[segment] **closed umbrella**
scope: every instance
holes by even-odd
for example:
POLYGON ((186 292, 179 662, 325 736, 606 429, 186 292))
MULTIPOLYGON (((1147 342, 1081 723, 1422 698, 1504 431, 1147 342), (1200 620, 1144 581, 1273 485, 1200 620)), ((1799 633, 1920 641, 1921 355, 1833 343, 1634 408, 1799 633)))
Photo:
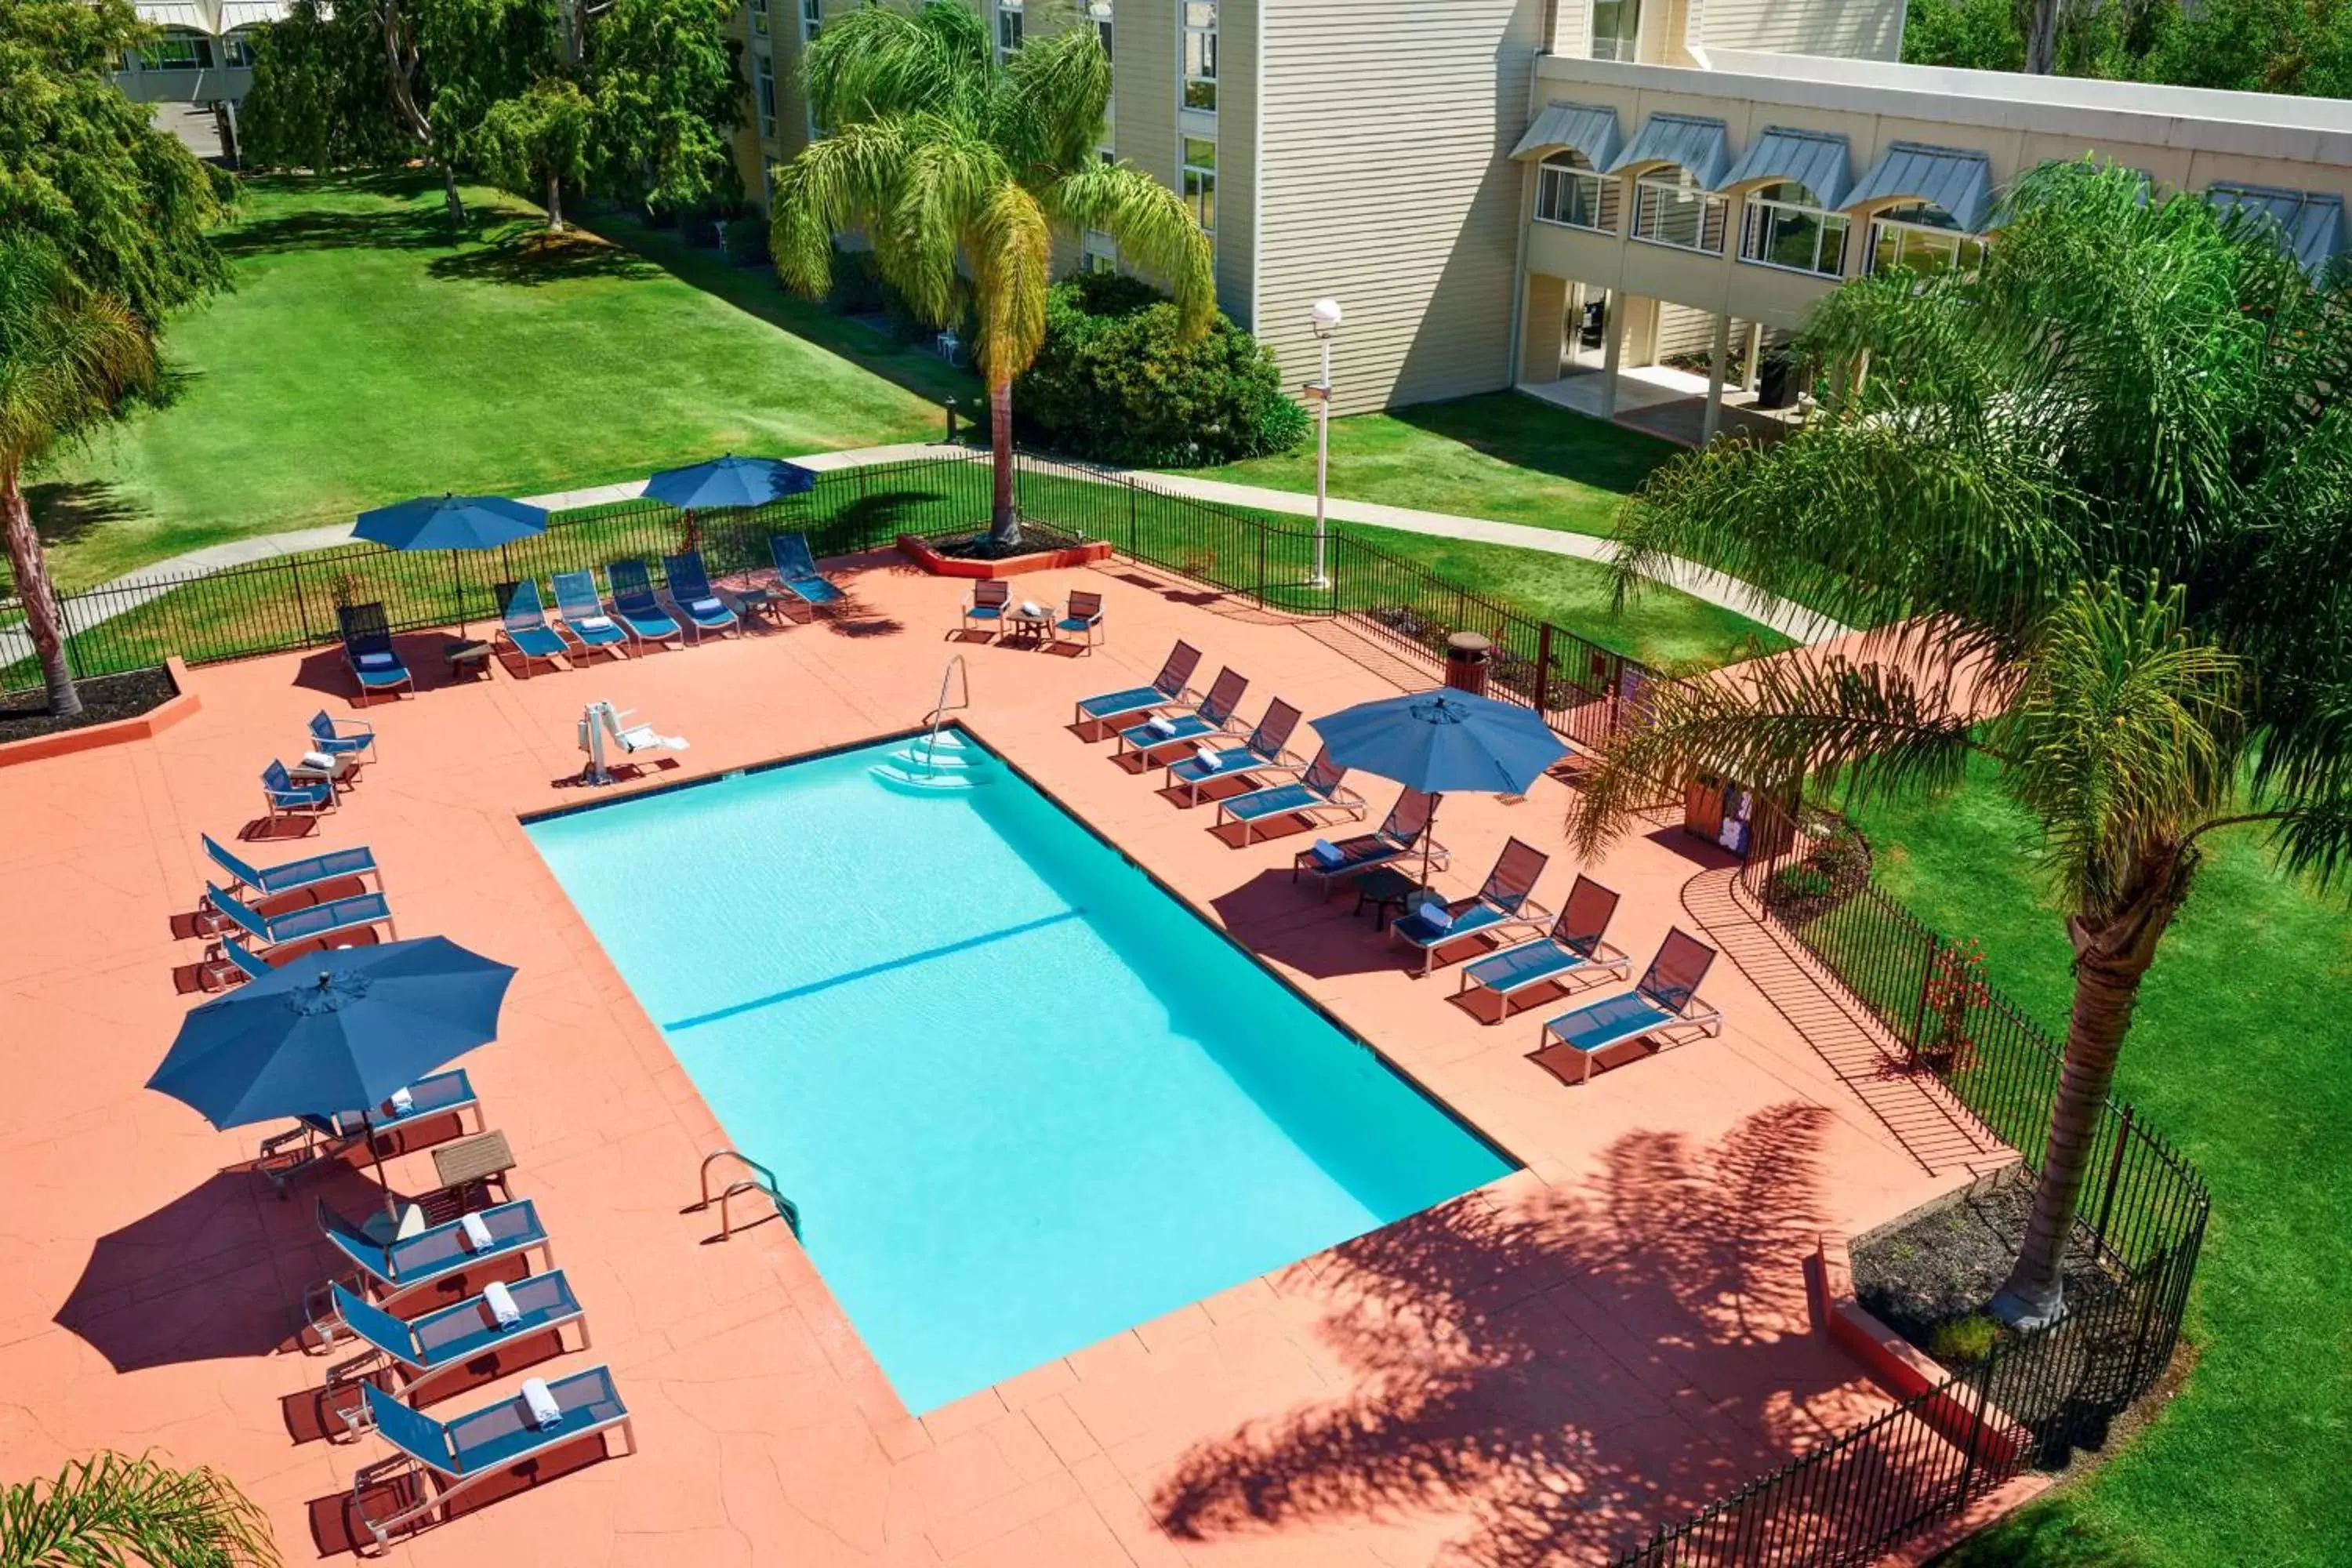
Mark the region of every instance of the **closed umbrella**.
MULTIPOLYGON (((1315 721, 1315 728, 1333 763, 1388 779, 1436 797, 1454 790, 1519 795, 1569 751, 1533 710, 1449 688, 1363 703, 1315 721)), ((1423 883, 1428 882, 1436 803, 1433 801, 1431 824, 1424 828, 1423 883)))
POLYGON ((502 1000, 515 971, 438 936, 310 954, 193 1010, 147 1086, 187 1103, 218 1128, 309 1115, 331 1116, 360 1107, 363 1122, 373 1107, 458 1056, 495 1038, 502 1000))
POLYGON ((461 636, 466 624, 457 552, 500 547, 515 540, 543 534, 549 514, 544 510, 522 501, 490 496, 462 497, 446 493, 441 499, 417 498, 360 514, 354 536, 399 551, 447 550, 452 552, 453 580, 457 593, 461 636))
POLYGON ((753 508, 812 489, 818 480, 815 472, 782 460, 728 455, 719 458, 654 474, 644 491, 646 498, 681 509, 686 514, 690 548, 695 538, 693 515, 698 510, 753 508))

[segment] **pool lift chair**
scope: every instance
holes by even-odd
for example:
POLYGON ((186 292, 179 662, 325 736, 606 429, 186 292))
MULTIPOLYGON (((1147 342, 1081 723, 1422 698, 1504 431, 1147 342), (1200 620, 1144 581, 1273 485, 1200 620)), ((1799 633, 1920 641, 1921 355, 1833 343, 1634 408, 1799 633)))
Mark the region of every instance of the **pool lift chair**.
POLYGON ((608 764, 608 743, 626 758, 655 750, 680 752, 688 749, 690 743, 682 737, 661 735, 649 724, 629 722, 634 710, 617 710, 610 701, 597 700, 586 706, 577 724, 578 745, 589 759, 579 777, 583 784, 602 787, 617 782, 608 764))

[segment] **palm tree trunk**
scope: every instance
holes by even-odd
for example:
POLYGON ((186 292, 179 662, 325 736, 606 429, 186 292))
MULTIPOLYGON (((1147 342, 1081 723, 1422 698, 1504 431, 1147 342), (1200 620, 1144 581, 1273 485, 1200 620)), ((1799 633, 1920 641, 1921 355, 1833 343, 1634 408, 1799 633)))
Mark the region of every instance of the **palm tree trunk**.
POLYGON ((561 177, 551 171, 546 179, 546 207, 549 234, 561 234, 565 231, 561 199, 561 177))
POLYGON ((446 158, 440 161, 445 186, 445 201, 452 226, 462 229, 466 221, 466 212, 460 196, 451 163, 446 158))
POLYGON ((2025 70, 2032 74, 2052 74, 2056 68, 2057 43, 2063 0, 2035 0, 2027 17, 2025 70))
POLYGON ((2011 1328, 2034 1328, 2054 1321, 2063 1313, 2063 1263, 2124 1040, 2145 974, 2152 963, 2158 942, 2180 906, 2186 885, 2170 853, 2158 860, 2121 910, 2095 931, 2079 915, 2070 921, 2077 953, 2076 981, 2062 1069, 2027 1232, 2012 1270, 1990 1309, 2011 1328))
POLYGON ((990 387, 991 438, 993 459, 993 490, 991 531, 991 542, 1001 549, 1017 548, 1021 540, 1020 521, 1015 503, 1012 408, 1012 383, 1010 377, 993 381, 990 387))
POLYGON ((13 467, 0 473, 0 529, 4 529, 10 566, 29 635, 42 668, 49 713, 68 719, 79 714, 84 707, 74 682, 62 631, 61 612, 47 573, 44 552, 20 487, 18 472, 13 467))

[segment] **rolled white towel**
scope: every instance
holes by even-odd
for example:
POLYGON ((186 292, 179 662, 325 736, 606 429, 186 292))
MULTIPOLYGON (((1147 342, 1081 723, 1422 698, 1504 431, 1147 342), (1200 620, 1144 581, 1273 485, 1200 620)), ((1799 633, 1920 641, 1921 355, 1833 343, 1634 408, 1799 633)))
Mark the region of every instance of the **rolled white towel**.
POLYGON ((1167 714, 1156 714, 1147 721, 1144 727, 1160 735, 1172 735, 1176 728, 1175 721, 1167 714))
POLYGON ((719 611, 724 607, 720 600, 715 597, 702 597, 692 601, 688 607, 695 613, 707 615, 719 611))
POLYGON ((556 1426, 562 1420, 562 1411, 544 1379, 532 1378, 524 1383, 520 1394, 534 1426, 544 1430, 556 1426))
POLYGON ((573 623, 577 626, 585 629, 599 631, 611 628, 614 623, 609 617, 600 615, 583 616, 573 623))
POLYGON ((1029 618, 1042 618, 1045 615, 1044 609, 1034 601, 1023 600, 1019 606, 1019 613, 1024 616, 1029 618))
POLYGON ((1344 863, 1347 858, 1345 852, 1327 839, 1318 837, 1309 847, 1317 859, 1327 865, 1335 866, 1344 863))
POLYGON ((488 1250, 495 1246, 495 1237, 478 1214, 467 1214, 459 1221, 462 1244, 468 1252, 478 1254, 488 1250))
POLYGON ((521 1310, 504 1283, 493 1280, 486 1284, 482 1292, 483 1299, 498 1326, 502 1329, 510 1328, 521 1321, 521 1310))
POLYGON ((1433 898, 1421 905, 1417 912, 1420 919, 1433 930, 1441 933, 1449 930, 1454 922, 1454 915, 1444 901, 1433 898))
POLYGON ((301 760, 300 766, 307 770, 327 773, 333 773, 336 765, 334 758, 320 752, 310 751, 305 752, 301 760))
POLYGON ((404 1115, 414 1110, 414 1097, 410 1088, 404 1087, 394 1089, 386 1101, 396 1114, 404 1115))
POLYGON ((1200 743, 1195 746, 1196 758, 1205 769, 1214 770, 1220 766, 1223 753, 1215 747, 1206 743, 1200 743))

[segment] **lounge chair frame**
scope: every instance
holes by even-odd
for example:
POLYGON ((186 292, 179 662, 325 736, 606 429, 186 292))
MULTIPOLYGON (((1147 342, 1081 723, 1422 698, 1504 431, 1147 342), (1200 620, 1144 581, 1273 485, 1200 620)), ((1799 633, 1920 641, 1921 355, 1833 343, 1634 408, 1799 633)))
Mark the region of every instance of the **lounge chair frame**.
POLYGON ((550 582, 557 602, 556 628, 580 644, 583 652, 604 652, 617 659, 628 658, 629 632, 608 614, 596 588, 593 572, 583 571, 554 574, 550 582))
POLYGON ((1192 704, 1190 711, 1174 714, 1171 733, 1161 734, 1148 721, 1123 729, 1118 734, 1117 755, 1134 751, 1149 764, 1153 754, 1173 745, 1198 742, 1235 733, 1234 721, 1238 707, 1249 686, 1249 679, 1229 666, 1222 669, 1207 692, 1192 704))
POLYGON ((608 563, 605 571, 610 591, 610 614, 625 628, 633 642, 633 651, 641 652, 649 645, 684 647, 687 634, 680 623, 662 609, 644 562, 624 559, 608 563))
POLYGON ((980 579, 968 591, 961 608, 959 631, 982 631, 992 637, 1000 635, 1012 605, 1010 582, 1000 579, 980 579))
POLYGON ((1554 913, 1533 899, 1533 889, 1549 863, 1549 856, 1515 837, 1507 841, 1479 890, 1467 898, 1444 902, 1454 919, 1444 931, 1421 935, 1428 927, 1416 910, 1405 912, 1388 925, 1391 944, 1401 940, 1421 950, 1420 974, 1428 975, 1439 952, 1463 941, 1495 936, 1514 930, 1540 931, 1555 920, 1554 913))
POLYGON ((358 762, 373 762, 375 735, 372 723, 357 719, 337 719, 322 709, 313 714, 307 726, 310 748, 328 756, 352 755, 358 762))
POLYGON ((1068 594, 1051 628, 1056 642, 1066 633, 1082 647, 1089 651, 1103 642, 1104 596, 1098 592, 1074 590, 1068 594))
POLYGON ((1697 994, 1717 955, 1716 951, 1679 927, 1672 927, 1641 980, 1632 989, 1590 1001, 1544 1022, 1536 1057, 1563 1049, 1582 1065, 1579 1077, 1555 1073, 1572 1085, 1586 1082, 1595 1073, 1617 1064, 1601 1059, 1613 1048, 1648 1037, 1696 1030, 1699 1038, 1719 1036, 1724 1016, 1719 1009, 1706 1005, 1697 994), (1574 1026, 1599 1021, 1606 1032, 1583 1041, 1569 1037, 1574 1026))
POLYGON ((394 644, 385 610, 381 601, 339 606, 337 612, 339 632, 347 666, 352 669, 362 702, 382 691, 415 691, 415 679, 394 644), (390 665, 365 665, 362 660, 382 656, 390 658, 390 665))
POLYGON ((1297 780, 1219 801, 1217 828, 1231 821, 1243 827, 1242 842, 1244 847, 1255 841, 1255 827, 1261 820, 1286 816, 1304 816, 1315 823, 1322 820, 1318 813, 1335 811, 1343 814, 1338 820, 1360 820, 1368 809, 1365 798, 1343 784, 1349 769, 1330 762, 1328 748, 1321 749, 1297 780))
POLYGON ((827 578, 818 567, 804 532, 795 531, 772 534, 769 541, 772 562, 775 568, 779 588, 813 608, 841 601, 846 597, 845 592, 827 578))
POLYGON ((1180 639, 1173 647, 1159 673, 1149 685, 1123 689, 1077 700, 1072 724, 1108 724, 1131 716, 1189 704, 1196 700, 1189 684, 1202 659, 1201 650, 1180 639))
POLYGON ((1630 956, 1606 941, 1605 932, 1620 900, 1619 895, 1580 872, 1559 918, 1546 935, 1496 951, 1463 967, 1456 994, 1464 994, 1475 985, 1499 998, 1497 1024, 1511 1016, 1512 998, 1538 984, 1589 975, 1610 974, 1622 981, 1630 975, 1630 956))
POLYGON ((1280 699, 1274 699, 1255 729, 1237 745, 1220 748, 1218 764, 1213 767, 1197 754, 1170 763, 1164 771, 1163 791, 1183 786, 1190 805, 1198 805, 1202 786, 1217 780, 1275 772, 1304 773, 1307 763, 1287 750, 1287 742, 1303 716, 1300 710, 1280 699))
MULTIPOLYGON (((593 1348, 585 1311, 563 1271, 557 1268, 507 1285, 523 1316, 513 1327, 498 1328, 483 1292, 408 1320, 397 1319, 336 1285, 338 1314, 366 1349, 327 1368, 322 1387, 331 1395, 363 1376, 414 1410, 421 1385, 476 1358, 544 1335, 555 1335, 559 1354, 593 1348), (577 1327, 580 1344, 563 1346, 564 1331, 577 1327), (467 1317, 473 1318, 474 1332, 462 1332, 467 1317), (462 1331, 444 1340, 443 1331, 455 1326, 462 1331)), ((338 1408, 346 1438, 353 1438, 373 1426, 373 1407, 362 1397, 359 1403, 338 1408)))
MULTIPOLYGON (((1381 826, 1370 834, 1358 835, 1333 846, 1348 853, 1349 858, 1337 865, 1327 863, 1309 847, 1294 856, 1291 878, 1295 883, 1302 871, 1315 877, 1323 897, 1328 898, 1333 883, 1350 879, 1370 869, 1423 854, 1423 838, 1434 816, 1435 797, 1409 787, 1403 790, 1381 826)), ((1451 868, 1450 850, 1431 838, 1425 846, 1429 866, 1433 871, 1451 868)))
POLYGON ((740 616, 725 603, 712 585, 700 550, 689 550, 663 557, 664 574, 671 604, 698 643, 714 631, 728 636, 740 636, 743 628, 740 616), (696 608, 705 603, 716 607, 709 611, 696 608))
POLYGON ((520 659, 522 678, 529 679, 532 663, 542 663, 553 668, 559 659, 569 665, 570 647, 560 631, 549 622, 535 580, 529 579, 498 584, 495 591, 500 620, 494 638, 512 648, 520 659))

